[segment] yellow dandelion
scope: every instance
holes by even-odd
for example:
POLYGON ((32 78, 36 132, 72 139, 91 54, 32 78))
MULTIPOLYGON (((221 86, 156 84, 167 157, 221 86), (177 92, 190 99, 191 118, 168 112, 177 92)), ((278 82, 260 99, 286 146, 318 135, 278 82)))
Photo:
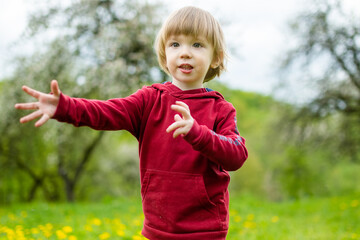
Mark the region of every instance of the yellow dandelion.
POLYGON ((133 225, 138 226, 139 226, 143 223, 142 222, 140 219, 137 219, 133 220, 133 225))
POLYGON ((124 224, 118 219, 113 219, 112 222, 113 225, 115 225, 116 229, 124 230, 126 228, 125 224, 124 224))
POLYGON ((67 235, 62 231, 61 230, 57 230, 56 233, 57 238, 59 239, 63 239, 67 238, 67 235))
POLYGON ((99 218, 96 218, 92 219, 92 224, 98 226, 100 226, 102 223, 100 219, 99 218))
POLYGON ((17 229, 16 228, 15 233, 18 239, 19 238, 24 238, 25 234, 24 236, 24 233, 22 229, 17 229))
POLYGON ((347 206, 347 204, 345 203, 341 203, 340 206, 341 211, 342 210, 346 210, 347 206))
POLYGON ((52 234, 50 231, 46 230, 44 232, 43 230, 43 235, 47 238, 49 238, 52 234))
POLYGON ((24 238, 24 236, 23 227, 21 225, 17 225, 15 228, 15 233, 18 239, 19 238, 24 238))
POLYGON ((38 234, 40 232, 39 229, 35 228, 31 228, 31 233, 34 234, 38 234))
POLYGON ((8 238, 13 238, 15 235, 15 233, 12 229, 8 228, 7 228, 5 232, 6 233, 8 238))
POLYGON ((238 214, 239 213, 235 210, 230 210, 229 213, 230 216, 234 216, 238 214))
POLYGON ((68 238, 68 240, 77 240, 77 237, 73 235, 70 235, 68 238))
POLYGON ((116 232, 118 236, 122 237, 125 236, 125 232, 123 230, 119 230, 116 232))
POLYGON ((136 235, 131 238, 134 240, 143 240, 142 236, 141 236, 136 235))
POLYGON ((241 221, 241 217, 239 216, 235 216, 234 219, 235 222, 237 223, 241 221))
POLYGON ((360 235, 356 234, 357 233, 352 233, 351 235, 351 239, 358 239, 360 236, 360 235))
POLYGON ((111 222, 111 224, 117 225, 121 223, 121 222, 117 217, 116 219, 112 219, 111 222))
POLYGON ((279 221, 279 217, 278 216, 274 216, 271 218, 271 222, 275 223, 279 221))
POLYGON ((15 228, 17 230, 22 230, 23 228, 23 226, 21 225, 16 225, 15 228))
POLYGON ((68 226, 66 226, 62 228, 62 231, 66 233, 71 233, 73 231, 72 227, 68 226))
POLYGON ((110 234, 107 232, 105 232, 99 235, 99 239, 104 240, 110 238, 110 234))
POLYGON ((250 221, 254 220, 255 216, 254 214, 250 214, 247 216, 247 220, 250 221))
POLYGON ((9 219, 13 221, 17 220, 16 219, 16 215, 15 215, 11 213, 9 213, 8 216, 9 219))
POLYGON ((47 223, 45 226, 48 230, 52 230, 53 229, 53 225, 51 223, 47 223))
POLYGON ((359 201, 357 200, 353 200, 350 205, 352 206, 350 207, 357 207, 359 205, 359 201))
POLYGON ((126 225, 122 223, 116 225, 117 229, 124 230, 126 229, 126 225))
POLYGON ((85 227, 84 227, 86 231, 92 232, 93 230, 92 226, 90 225, 85 225, 85 227))
POLYGON ((244 227, 249 229, 252 228, 256 228, 256 223, 254 222, 249 221, 245 221, 244 223, 244 227))

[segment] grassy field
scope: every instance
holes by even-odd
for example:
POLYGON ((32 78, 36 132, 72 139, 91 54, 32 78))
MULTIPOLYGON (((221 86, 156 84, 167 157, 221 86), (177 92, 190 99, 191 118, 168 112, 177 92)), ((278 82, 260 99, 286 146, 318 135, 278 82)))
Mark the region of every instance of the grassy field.
MULTIPOLYGON (((299 240, 322 239, 326 240, 349 239, 360 239, 360 195, 326 198, 317 198, 294 201, 280 202, 280 203, 264 201, 245 196, 231 196, 230 225, 228 240, 254 239, 277 240, 299 240)), ((121 239, 138 240, 145 239, 140 233, 142 226, 143 217, 141 209, 141 199, 118 199, 104 203, 49 204, 45 203, 22 204, 9 206, 0 208, 0 239, 18 240, 65 239, 70 240, 113 239, 121 239)))

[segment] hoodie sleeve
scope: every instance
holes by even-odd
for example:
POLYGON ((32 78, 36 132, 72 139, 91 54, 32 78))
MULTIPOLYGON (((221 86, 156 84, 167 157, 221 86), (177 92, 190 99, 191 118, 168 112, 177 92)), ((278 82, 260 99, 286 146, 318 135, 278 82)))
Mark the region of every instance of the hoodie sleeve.
POLYGON ((61 122, 71 123, 75 126, 87 126, 97 130, 120 130, 124 129, 127 130, 135 136, 137 137, 145 102, 146 104, 146 89, 145 87, 133 94, 125 98, 111 99, 106 101, 85 99, 81 98, 72 98, 61 93, 59 104, 53 118, 61 122))
POLYGON ((228 114, 220 119, 216 128, 216 131, 210 130, 207 126, 201 125, 195 120, 192 128, 184 138, 188 142, 192 145, 193 149, 199 151, 208 158, 221 166, 228 171, 234 171, 240 168, 248 157, 248 153, 245 144, 245 139, 240 136, 236 124, 236 113, 234 108, 232 107, 228 114))

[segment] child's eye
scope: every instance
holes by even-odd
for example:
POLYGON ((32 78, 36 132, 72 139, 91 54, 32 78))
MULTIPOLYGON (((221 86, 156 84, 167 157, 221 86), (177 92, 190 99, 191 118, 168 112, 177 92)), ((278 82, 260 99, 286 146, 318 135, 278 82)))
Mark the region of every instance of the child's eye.
POLYGON ((179 43, 175 42, 173 42, 169 45, 172 47, 179 47, 180 46, 179 43))
POLYGON ((195 43, 192 45, 196 48, 198 48, 202 47, 202 44, 201 43, 195 43))

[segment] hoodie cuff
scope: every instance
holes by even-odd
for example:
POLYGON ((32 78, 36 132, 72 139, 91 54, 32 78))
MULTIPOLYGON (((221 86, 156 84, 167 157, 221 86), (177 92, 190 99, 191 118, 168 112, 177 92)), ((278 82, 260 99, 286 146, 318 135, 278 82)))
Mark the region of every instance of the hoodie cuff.
POLYGON ((67 118, 68 118, 67 114, 69 109, 69 103, 70 97, 67 96, 62 93, 60 93, 59 103, 58 103, 54 116, 53 115, 52 119, 55 119, 61 122, 66 122, 67 118))
POLYGON ((197 148, 196 146, 200 144, 203 136, 203 130, 202 126, 198 124, 196 120, 194 118, 194 123, 191 129, 190 130, 183 138, 195 148, 197 148))

